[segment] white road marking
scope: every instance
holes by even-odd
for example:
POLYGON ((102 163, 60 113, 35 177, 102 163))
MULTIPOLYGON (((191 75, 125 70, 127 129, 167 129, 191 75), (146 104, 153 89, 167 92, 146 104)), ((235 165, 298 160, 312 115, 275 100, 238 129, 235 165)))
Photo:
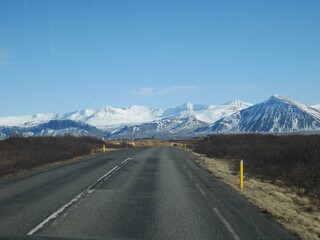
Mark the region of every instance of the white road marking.
POLYGON ((90 194, 93 190, 88 188, 79 194, 74 198, 70 201, 64 205, 58 210, 52 214, 42 222, 36 227, 30 231, 29 231, 27 235, 31 235, 33 234, 42 228, 50 221, 53 219, 57 218, 60 214, 64 212, 66 208, 67 208, 88 194, 90 194))
POLYGON ((109 175, 116 170, 117 170, 118 166, 115 167, 101 177, 95 182, 98 182, 109 175))
POLYGON ((237 235, 231 226, 221 214, 217 208, 213 208, 213 210, 216 215, 222 222, 230 233, 235 240, 240 240, 239 236, 237 235))
POLYGON ((188 171, 187 170, 188 175, 192 178, 193 178, 193 175, 188 171))
POLYGON ((122 161, 121 164, 122 165, 124 165, 128 163, 128 161, 132 160, 134 158, 131 157, 129 158, 128 158, 122 161))
MULTIPOLYGON (((100 181, 104 179, 104 181, 110 177, 113 173, 119 169, 121 168, 117 166, 115 166, 115 167, 98 179, 96 182, 91 185, 86 189, 80 193, 75 197, 52 214, 48 217, 36 227, 29 231, 27 235, 32 235, 36 232, 40 230, 42 228, 50 221, 57 218, 60 214, 64 212, 68 207, 77 202, 82 198, 91 193, 95 191, 94 190, 93 187, 96 186, 100 181)), ((102 185, 100 184, 102 183, 98 184, 98 185, 102 185)))
POLYGON ((103 181, 105 182, 107 180, 112 176, 110 175, 106 177, 106 179, 105 177, 103 181))
POLYGON ((197 184, 195 184, 195 185, 203 196, 206 196, 206 194, 201 187, 197 184))

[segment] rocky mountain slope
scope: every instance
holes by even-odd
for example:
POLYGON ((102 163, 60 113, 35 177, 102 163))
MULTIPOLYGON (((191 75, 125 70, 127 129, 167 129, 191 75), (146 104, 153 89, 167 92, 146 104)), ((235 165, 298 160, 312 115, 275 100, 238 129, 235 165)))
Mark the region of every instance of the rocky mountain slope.
POLYGON ((285 97, 277 95, 271 97, 263 103, 257 104, 221 119, 208 126, 197 129, 194 133, 197 134, 207 134, 221 132, 269 132, 273 133, 284 132, 309 131, 318 130, 320 129, 320 111, 313 108, 308 105, 300 103, 285 97))

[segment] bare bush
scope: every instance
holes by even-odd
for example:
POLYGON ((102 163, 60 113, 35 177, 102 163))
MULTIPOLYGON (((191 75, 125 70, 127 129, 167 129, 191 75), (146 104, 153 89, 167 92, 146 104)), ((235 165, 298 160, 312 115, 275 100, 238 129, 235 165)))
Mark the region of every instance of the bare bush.
MULTIPOLYGON (((227 159, 245 160, 246 178, 254 176, 263 180, 267 180, 273 182, 277 180, 281 180, 288 184, 299 188, 302 193, 320 198, 320 135, 290 135, 282 136, 255 134, 243 134, 239 135, 216 135, 210 136, 198 142, 195 148, 196 152, 205 154, 210 157, 224 158, 227 159)), ((236 165, 233 170, 238 171, 238 165, 236 165)))
POLYGON ((0 141, 0 176, 9 174, 26 169, 30 169, 40 165, 64 160, 88 154, 93 150, 101 147, 103 143, 101 140, 90 137, 74 137, 70 136, 60 137, 32 137, 24 138, 15 136, 2 141, 0 141))

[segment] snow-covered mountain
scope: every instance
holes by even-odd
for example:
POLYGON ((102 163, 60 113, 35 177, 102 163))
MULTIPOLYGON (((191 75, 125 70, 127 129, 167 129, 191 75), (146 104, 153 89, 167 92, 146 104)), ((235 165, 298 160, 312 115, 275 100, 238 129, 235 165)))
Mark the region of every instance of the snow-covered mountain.
POLYGON ((28 115, 13 117, 0 117, 0 126, 12 126, 27 127, 34 126, 40 124, 45 123, 51 120, 67 120, 80 121, 87 124, 103 129, 107 128, 121 125, 126 124, 133 124, 154 121, 152 120, 158 119, 158 117, 164 111, 160 109, 154 109, 144 106, 134 106, 127 108, 114 108, 109 106, 105 106, 104 108, 98 110, 88 109, 81 110, 68 113, 64 114, 44 114, 28 115))
POLYGON ((170 117, 155 121, 138 125, 118 127, 113 130, 106 136, 109 138, 167 138, 171 138, 188 137, 191 132, 196 129, 200 127, 206 126, 207 124, 203 122, 198 120, 195 116, 191 115, 187 116, 185 115, 182 117, 176 116, 170 117))
POLYGON ((28 127, 33 126, 53 120, 59 119, 61 117, 57 114, 47 114, 39 113, 41 114, 29 115, 18 116, 6 117, 0 117, 0 126, 5 126, 10 127, 15 126, 24 127, 28 127))
POLYGON ((205 109, 196 113, 195 114, 196 118, 204 122, 211 123, 212 123, 220 119, 233 114, 249 107, 253 105, 252 104, 243 102, 239 100, 235 100, 235 101, 227 103, 222 105, 214 106, 215 105, 210 105, 205 109))
POLYGON ((93 136, 100 137, 104 136, 104 132, 92 126, 83 123, 70 120, 51 120, 51 121, 34 126, 26 127, 11 126, 11 127, 7 126, 7 127, 0 126, 0 138, 5 138, 11 136, 60 136, 64 135, 83 136, 93 136))
POLYGON ((320 111, 313 108, 308 105, 300 103, 285 97, 277 95, 276 94, 263 103, 257 104, 221 119, 208 126, 197 129, 194 133, 197 134, 205 134, 219 132, 284 132, 307 131, 320 130, 320 111))
POLYGON ((189 137, 214 133, 219 132, 271 132, 320 131, 320 105, 309 105, 300 103, 285 97, 275 95, 262 103, 254 105, 242 102, 238 100, 221 105, 204 105, 188 103, 175 107, 165 109, 142 106, 134 106, 126 108, 115 108, 110 106, 106 106, 97 110, 89 109, 63 114, 41 114, 12 117, 0 117, 0 138, 4 138, 8 136, 17 134, 27 136, 60 135, 68 134, 77 135, 92 135, 102 137, 116 138, 157 137, 165 138, 180 137, 189 137))
POLYGON ((91 109, 92 114, 84 116, 81 112, 77 112, 73 114, 65 117, 68 119, 73 119, 76 115, 78 120, 94 126, 101 129, 105 130, 117 126, 141 123, 153 121, 159 118, 159 115, 161 115, 162 111, 161 109, 154 109, 144 106, 134 106, 127 108, 115 108, 108 106, 93 112, 91 109))
POLYGON ((195 114, 195 113, 203 111, 207 109, 208 109, 209 106, 207 105, 195 104, 189 102, 179 106, 175 107, 168 108, 163 110, 161 113, 160 117, 164 118, 169 117, 175 116, 179 116, 183 115, 183 116, 195 114))
POLYGON ((183 117, 194 115, 198 120, 210 123, 214 122, 222 117, 230 115, 251 105, 237 100, 237 101, 219 106, 211 105, 204 105, 189 103, 184 104, 180 106, 165 109, 157 108, 152 108, 145 106, 134 106, 126 108, 115 108, 110 106, 106 106, 98 110, 88 109, 62 114, 41 114, 12 117, 0 117, 0 126, 6 126, 13 127, 11 126, 28 127, 35 126, 53 120, 67 120, 80 121, 84 123, 89 124, 103 130, 108 130, 127 125, 134 125, 151 122, 165 118, 178 116, 183 117))

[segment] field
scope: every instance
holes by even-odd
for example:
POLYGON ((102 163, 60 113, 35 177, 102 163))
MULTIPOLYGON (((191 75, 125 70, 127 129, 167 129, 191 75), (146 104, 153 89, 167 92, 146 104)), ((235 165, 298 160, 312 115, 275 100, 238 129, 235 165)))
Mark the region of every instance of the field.
POLYGON ((294 135, 280 136, 270 135, 245 134, 241 135, 220 135, 210 136, 200 141, 194 146, 195 152, 203 154, 209 157, 224 159, 232 161, 232 167, 236 175, 239 168, 239 161, 243 159, 245 163, 245 176, 247 180, 253 177, 273 183, 280 181, 284 183, 288 186, 295 187, 300 194, 306 195, 320 201, 320 135, 314 135, 307 136, 301 135, 294 135))
POLYGON ((16 173, 20 171, 30 169, 38 166, 56 162, 74 158, 77 157, 87 155, 98 149, 101 149, 103 142, 99 139, 88 137, 76 137, 66 136, 64 137, 28 137, 30 138, 15 137, 0 141, 0 176, 2 176, 16 173))
POLYGON ((102 140, 90 137, 79 137, 66 136, 62 137, 30 137, 26 138, 20 137, 15 137, 9 138, 0 142, 0 177, 16 173, 37 167, 43 165, 49 164, 87 155, 96 152, 100 152, 104 144, 109 152, 109 150, 125 148, 136 147, 165 146, 171 146, 172 143, 165 141, 153 139, 125 140, 102 140))
POLYGON ((132 140, 128 139, 124 139, 122 140, 106 140, 104 141, 106 145, 107 148, 117 148, 136 147, 142 147, 161 146, 171 146, 174 144, 168 141, 155 139, 138 139, 132 140))
POLYGON ((288 229, 294 232, 302 239, 320 239, 320 140, 320 136, 305 136, 299 135, 283 136, 248 134, 243 135, 222 135, 210 136, 204 139, 188 144, 196 153, 193 152, 198 163, 218 178, 229 185, 241 194, 251 202, 260 208, 262 212, 272 217, 282 224, 288 229), (244 159, 245 176, 244 189, 240 191, 239 184, 239 161, 244 159))

